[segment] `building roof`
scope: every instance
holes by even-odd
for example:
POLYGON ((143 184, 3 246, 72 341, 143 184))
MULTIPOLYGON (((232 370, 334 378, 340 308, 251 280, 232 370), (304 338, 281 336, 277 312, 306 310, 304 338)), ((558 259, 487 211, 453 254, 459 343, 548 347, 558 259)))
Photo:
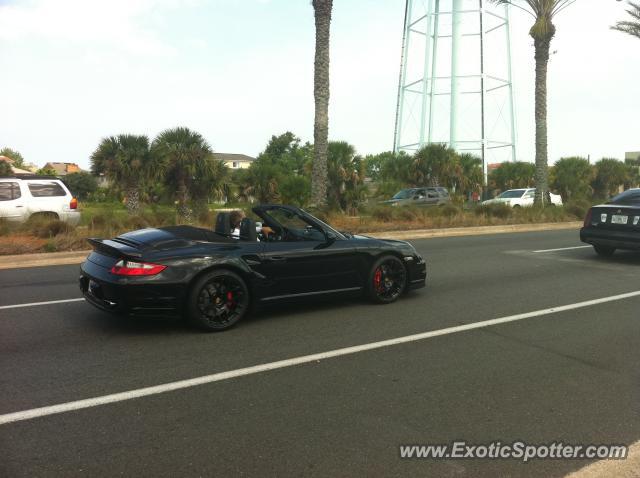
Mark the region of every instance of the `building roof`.
POLYGON ((58 175, 65 175, 72 172, 80 172, 81 170, 79 166, 75 163, 59 162, 47 162, 44 167, 46 169, 51 169, 55 170, 58 175))
POLYGON ((253 162, 256 158, 244 154, 228 153, 214 153, 214 158, 224 162, 242 161, 247 162, 253 162))

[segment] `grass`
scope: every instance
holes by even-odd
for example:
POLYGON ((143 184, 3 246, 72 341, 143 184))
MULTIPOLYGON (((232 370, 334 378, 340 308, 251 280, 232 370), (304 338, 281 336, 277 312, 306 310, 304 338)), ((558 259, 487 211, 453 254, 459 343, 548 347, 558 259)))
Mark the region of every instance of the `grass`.
MULTIPOLYGON (((568 203, 565 207, 548 207, 543 209, 535 207, 512 209, 503 205, 477 206, 468 210, 453 204, 440 207, 395 207, 375 205, 362 208, 357 217, 337 212, 324 212, 321 217, 337 229, 355 233, 418 229, 422 229, 558 222, 582 220, 591 203, 585 201, 568 203)), ((12 224, 0 219, 0 255, 46 252, 84 250, 89 248, 86 239, 90 237, 110 238, 127 231, 148 227, 157 227, 177 224, 177 219, 174 206, 168 205, 154 205, 144 207, 137 216, 130 216, 121 203, 92 203, 82 205, 82 219, 80 225, 74 228, 58 220, 45 219, 31 220, 24 224, 12 224)), ((212 228, 216 213, 212 207, 194 211, 194 224, 201 227, 212 228)), ((237 207, 249 212, 252 206, 238 203, 237 207)))

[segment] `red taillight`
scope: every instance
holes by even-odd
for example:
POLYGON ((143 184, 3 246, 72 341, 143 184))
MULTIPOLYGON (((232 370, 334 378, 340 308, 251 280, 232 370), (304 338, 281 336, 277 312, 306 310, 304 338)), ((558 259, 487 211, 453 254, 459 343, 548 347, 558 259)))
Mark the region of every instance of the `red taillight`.
POLYGON ((74 210, 77 209, 78 205, 78 201, 76 198, 72 198, 71 202, 70 200, 70 206, 69 204, 70 209, 74 210))
POLYGON ((586 227, 590 227, 593 211, 591 207, 588 211, 584 220, 583 226, 586 227))
POLYGON ((111 272, 112 274, 126 276, 144 276, 155 275, 166 269, 166 266, 157 264, 120 260, 112 267, 111 272))

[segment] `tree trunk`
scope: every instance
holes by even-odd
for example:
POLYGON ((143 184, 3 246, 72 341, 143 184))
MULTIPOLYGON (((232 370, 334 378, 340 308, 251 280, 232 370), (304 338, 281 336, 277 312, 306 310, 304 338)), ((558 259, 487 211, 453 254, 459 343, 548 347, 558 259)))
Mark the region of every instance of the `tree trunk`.
POLYGON ((186 182, 182 174, 178 179, 178 186, 177 190, 178 200, 177 211, 179 218, 183 220, 188 223, 191 221, 191 210, 188 204, 188 192, 186 182))
POLYGON ((127 210, 130 215, 137 215, 139 211, 139 191, 136 185, 129 185, 126 190, 126 206, 127 210))
POLYGON ((536 172, 535 177, 536 189, 534 203, 544 206, 545 203, 550 202, 548 187, 548 151, 547 128, 547 70, 549 55, 550 43, 554 33, 540 38, 534 37, 536 70, 535 73, 535 126, 536 130, 535 141, 535 158, 536 172))
POLYGON ((312 177, 312 194, 311 201, 316 206, 324 206, 327 202, 327 184, 328 180, 327 165, 328 143, 328 108, 330 91, 329 84, 329 67, 330 27, 332 7, 332 0, 313 0, 312 4, 314 9, 316 32, 316 43, 314 67, 314 93, 315 107, 314 130, 314 151, 312 177))

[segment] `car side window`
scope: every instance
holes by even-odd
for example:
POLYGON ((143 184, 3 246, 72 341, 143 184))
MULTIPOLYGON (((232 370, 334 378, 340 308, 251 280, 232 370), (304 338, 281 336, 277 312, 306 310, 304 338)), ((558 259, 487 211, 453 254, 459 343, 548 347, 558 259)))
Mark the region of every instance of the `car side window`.
POLYGON ((30 192, 33 197, 53 197, 66 196, 66 192, 64 190, 61 185, 55 182, 48 182, 46 183, 28 183, 28 187, 30 192))
POLYGON ((430 188, 426 190, 428 199, 429 198, 436 198, 439 196, 438 193, 435 189, 431 188, 430 188))
POLYGON ((13 200, 17 199, 21 197, 21 193, 19 185, 17 182, 0 182, 0 201, 6 201, 13 200))
POLYGON ((526 199, 533 198, 534 198, 535 194, 535 191, 529 191, 522 197, 526 199))

